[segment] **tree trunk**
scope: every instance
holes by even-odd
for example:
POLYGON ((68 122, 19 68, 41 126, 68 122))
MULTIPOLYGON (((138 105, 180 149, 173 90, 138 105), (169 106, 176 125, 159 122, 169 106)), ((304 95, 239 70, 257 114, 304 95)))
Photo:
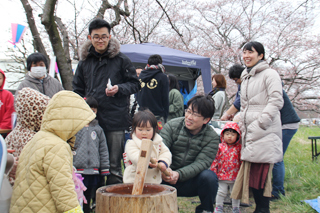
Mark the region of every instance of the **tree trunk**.
POLYGON ((72 84, 73 76, 70 55, 69 58, 66 57, 65 50, 62 45, 62 40, 61 40, 57 25, 55 22, 54 11, 57 0, 47 0, 44 6, 43 14, 42 19, 42 24, 44 25, 47 32, 55 55, 57 60, 57 64, 59 68, 60 73, 63 86, 66 90, 72 90, 72 84))

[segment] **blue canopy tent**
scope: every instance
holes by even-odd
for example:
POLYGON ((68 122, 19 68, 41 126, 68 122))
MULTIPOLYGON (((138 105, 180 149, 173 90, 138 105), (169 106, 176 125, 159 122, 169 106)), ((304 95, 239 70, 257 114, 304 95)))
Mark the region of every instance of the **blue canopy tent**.
POLYGON ((152 43, 144 43, 140 44, 129 44, 121 45, 121 52, 128 56, 135 66, 140 66, 144 67, 147 63, 148 59, 150 55, 157 54, 161 55, 167 74, 168 73, 174 74, 179 80, 188 82, 188 92, 191 91, 195 84, 195 80, 202 74, 202 77, 204 88, 205 93, 209 93, 211 90, 211 81, 210 62, 210 58, 205 57, 193 54, 170 48, 160 45, 152 43))

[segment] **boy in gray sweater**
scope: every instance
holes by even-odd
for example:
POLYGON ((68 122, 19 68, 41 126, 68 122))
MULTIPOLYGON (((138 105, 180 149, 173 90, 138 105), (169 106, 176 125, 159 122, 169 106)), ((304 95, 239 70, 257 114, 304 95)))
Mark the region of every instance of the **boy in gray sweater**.
MULTIPOLYGON (((110 165, 109 160, 109 154, 105 136, 103 131, 101 127, 99 126, 98 121, 94 119, 76 134, 75 148, 73 162, 77 170, 77 173, 81 173, 84 178, 83 182, 87 189, 84 193, 87 200, 87 204, 84 204, 83 207, 84 213, 90 213, 90 203, 91 199, 95 200, 95 193, 100 184, 104 179, 106 175, 109 175, 109 169, 110 165)), ((85 99, 87 103, 94 112, 97 113, 98 104, 96 100, 92 97, 86 97, 85 99)))

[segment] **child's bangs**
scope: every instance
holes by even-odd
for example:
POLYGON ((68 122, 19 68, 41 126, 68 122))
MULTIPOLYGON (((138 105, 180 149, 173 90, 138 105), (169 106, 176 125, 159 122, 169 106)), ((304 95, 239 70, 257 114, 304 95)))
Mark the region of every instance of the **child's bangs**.
POLYGON ((149 121, 147 119, 143 119, 143 117, 142 117, 138 120, 137 125, 137 127, 147 127, 149 121))

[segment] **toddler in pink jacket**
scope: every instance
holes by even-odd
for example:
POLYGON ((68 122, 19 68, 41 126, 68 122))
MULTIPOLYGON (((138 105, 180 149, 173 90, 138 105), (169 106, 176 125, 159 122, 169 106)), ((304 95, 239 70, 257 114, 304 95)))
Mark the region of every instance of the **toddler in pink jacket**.
MULTIPOLYGON (((223 213, 223 202, 228 192, 228 186, 230 189, 230 194, 231 192, 235 181, 241 164, 240 158, 241 148, 241 142, 240 144, 241 134, 240 129, 237 123, 229 122, 224 127, 220 135, 221 143, 219 144, 219 148, 215 158, 210 168, 211 170, 215 172, 219 180, 219 186, 217 195, 216 200, 216 204, 215 213, 223 213)), ((239 205, 240 207, 240 200, 232 199, 233 213, 237 213, 240 212, 239 205)))

